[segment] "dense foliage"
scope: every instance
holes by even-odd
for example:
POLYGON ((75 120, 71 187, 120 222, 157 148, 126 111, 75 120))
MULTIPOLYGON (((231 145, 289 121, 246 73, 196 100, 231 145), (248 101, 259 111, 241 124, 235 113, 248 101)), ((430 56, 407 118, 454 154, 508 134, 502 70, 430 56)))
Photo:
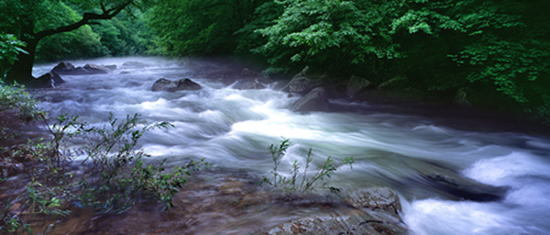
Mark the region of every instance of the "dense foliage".
POLYGON ((506 100, 512 100, 520 104, 516 106, 541 117, 550 116, 549 107, 550 31, 549 26, 550 18, 543 11, 544 1, 479 1, 475 0, 451 1, 405 0, 397 1, 349 1, 327 0, 297 1, 289 0, 277 2, 284 7, 284 12, 269 26, 255 31, 267 38, 267 42, 252 51, 266 55, 272 65, 271 71, 287 71, 294 66, 301 67, 306 65, 346 77, 352 74, 358 74, 378 83, 395 76, 407 76, 412 86, 426 90, 455 91, 462 87, 472 87, 476 92, 491 96, 495 90, 506 100))
POLYGON ((27 43, 30 53, 35 53, 29 36, 39 37, 40 33, 80 21, 85 11, 97 14, 122 6, 124 10, 115 14, 110 21, 91 21, 77 29, 41 39, 36 52, 37 60, 54 60, 112 55, 116 56, 148 53, 173 56, 233 54, 249 56, 254 55, 254 59, 268 62, 271 66, 266 73, 297 71, 307 65, 314 71, 330 73, 344 79, 353 74, 365 77, 377 85, 395 76, 407 76, 411 87, 429 91, 449 91, 453 93, 460 89, 501 98, 516 104, 512 106, 542 117, 550 114, 549 80, 550 52, 550 16, 544 12, 547 2, 543 0, 520 1, 516 0, 491 1, 475 0, 402 0, 394 1, 372 0, 306 0, 219 0, 209 1, 189 0, 109 1, 105 0, 85 1, 72 0, 62 1, 45 0, 26 2, 7 0, 0 3, 0 18, 8 20, 0 21, 0 34, 11 34, 27 43))

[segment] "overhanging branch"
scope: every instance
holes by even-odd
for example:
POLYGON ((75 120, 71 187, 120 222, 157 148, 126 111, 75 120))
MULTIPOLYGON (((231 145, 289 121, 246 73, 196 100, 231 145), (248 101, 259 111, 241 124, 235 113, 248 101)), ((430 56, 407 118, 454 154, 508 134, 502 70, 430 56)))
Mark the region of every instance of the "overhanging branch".
POLYGON ((86 12, 88 13, 84 13, 83 17, 80 21, 64 26, 53 29, 41 31, 35 34, 35 40, 39 40, 43 38, 48 36, 65 32, 69 32, 77 29, 85 25, 90 24, 97 24, 97 22, 91 22, 91 20, 107 20, 111 19, 131 4, 134 0, 128 0, 118 6, 114 7, 110 9, 106 9, 103 3, 99 4, 102 9, 102 13, 101 14, 86 12))

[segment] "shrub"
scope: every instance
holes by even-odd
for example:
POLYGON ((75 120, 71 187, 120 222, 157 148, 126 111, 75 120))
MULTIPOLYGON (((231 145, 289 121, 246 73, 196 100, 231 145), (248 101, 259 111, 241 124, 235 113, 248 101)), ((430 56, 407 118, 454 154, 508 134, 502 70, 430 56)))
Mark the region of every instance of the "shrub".
MULTIPOLYGON (((305 160, 305 166, 300 180, 299 174, 301 166, 296 159, 292 166, 291 173, 289 178, 280 175, 278 168, 281 162, 281 160, 284 156, 289 145, 289 139, 283 140, 279 146, 271 145, 268 148, 271 154, 274 164, 274 169, 272 172, 273 176, 273 180, 271 181, 265 176, 262 181, 274 186, 283 189, 288 196, 294 192, 298 191, 305 192, 314 190, 314 186, 319 180, 323 180, 326 178, 330 178, 333 173, 342 166, 348 164, 351 168, 354 161, 353 157, 346 157, 342 162, 336 163, 333 158, 329 156, 313 175, 308 175, 308 170, 313 159, 312 149, 310 147, 305 160)), ((337 192, 340 190, 334 187, 328 186, 331 192, 337 192)), ((327 186, 325 182, 324 186, 327 186)))

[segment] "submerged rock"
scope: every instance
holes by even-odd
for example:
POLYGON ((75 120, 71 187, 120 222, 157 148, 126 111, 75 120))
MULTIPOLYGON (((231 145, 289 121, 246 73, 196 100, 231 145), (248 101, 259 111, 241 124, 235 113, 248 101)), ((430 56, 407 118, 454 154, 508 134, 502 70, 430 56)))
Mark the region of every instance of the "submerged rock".
POLYGON ((203 88, 198 84, 187 78, 178 80, 179 81, 173 81, 163 78, 161 78, 156 81, 152 86, 151 90, 154 91, 165 91, 172 92, 186 90, 199 90, 203 88))
POLYGON ((328 110, 330 105, 325 89, 321 87, 319 87, 312 90, 306 95, 301 98, 293 105, 291 109, 295 111, 324 111, 328 110))

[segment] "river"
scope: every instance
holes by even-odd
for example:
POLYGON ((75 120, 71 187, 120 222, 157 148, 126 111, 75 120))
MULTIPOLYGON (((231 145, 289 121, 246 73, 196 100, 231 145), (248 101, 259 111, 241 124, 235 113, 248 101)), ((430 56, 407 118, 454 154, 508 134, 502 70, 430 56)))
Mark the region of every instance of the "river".
MULTIPOLYGON (((291 146, 282 161, 280 169, 289 169, 295 160, 303 161, 308 148, 313 149, 316 166, 329 156, 341 161, 346 155, 356 158, 352 168, 346 167, 339 169, 331 179, 332 184, 343 190, 377 185, 393 187, 399 194, 403 209, 401 216, 412 234, 550 234, 550 137, 543 134, 530 134, 505 128, 479 128, 492 121, 466 118, 459 120, 439 115, 428 115, 422 110, 405 111, 400 107, 342 100, 330 100, 333 104, 341 107, 338 112, 315 112, 303 113, 291 111, 289 107, 299 98, 278 90, 281 84, 270 83, 265 90, 235 90, 233 81, 201 77, 194 68, 216 68, 217 64, 205 65, 191 59, 175 61, 152 58, 109 58, 99 60, 71 61, 75 66, 82 66, 86 63, 117 65, 118 69, 107 75, 62 76, 67 82, 58 88, 39 90, 37 96, 43 100, 39 107, 49 112, 52 117, 67 113, 75 115, 94 125, 103 125, 110 113, 120 117, 137 113, 150 122, 167 121, 176 127, 168 130, 153 130, 143 137, 140 147, 155 158, 167 158, 170 165, 186 163, 191 159, 205 158, 208 162, 227 168, 246 171, 259 176, 269 175, 274 165, 266 146, 279 143, 284 138, 290 139, 291 146), (426 180, 424 173, 434 170, 452 170, 465 178, 488 185, 497 190, 496 197, 485 198, 476 196, 462 198, 426 180), (204 88, 196 91, 154 92, 149 89, 158 78, 178 79, 189 77, 204 88), (139 61, 149 66, 140 68, 121 65, 127 61, 139 61)), ((53 64, 35 66, 34 75, 40 75, 51 69, 53 64)))

